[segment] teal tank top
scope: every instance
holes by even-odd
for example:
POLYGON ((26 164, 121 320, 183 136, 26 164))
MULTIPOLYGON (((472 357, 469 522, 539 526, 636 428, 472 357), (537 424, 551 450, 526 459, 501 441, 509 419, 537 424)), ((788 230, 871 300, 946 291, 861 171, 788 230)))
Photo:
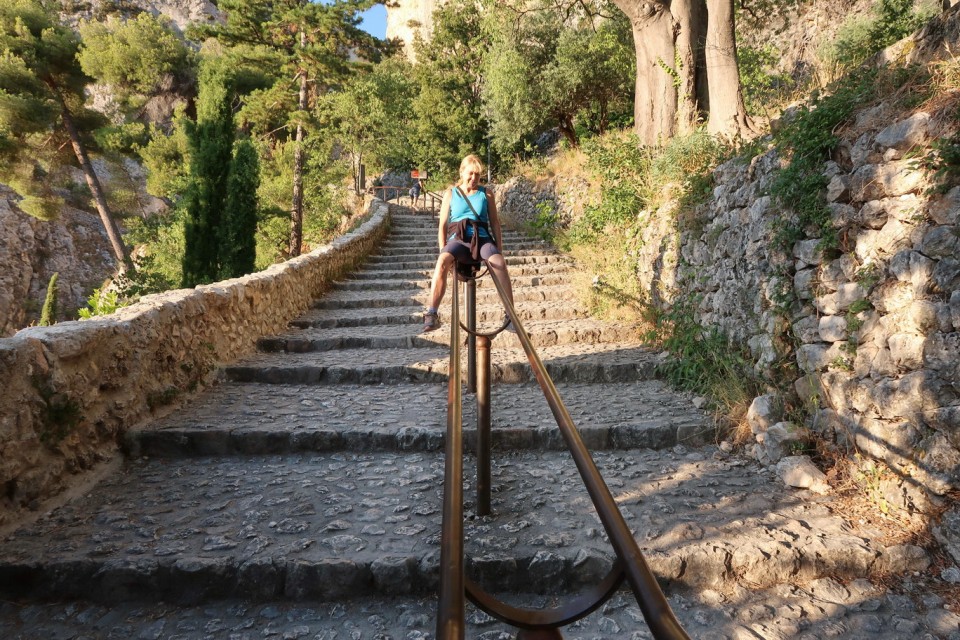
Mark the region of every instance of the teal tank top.
MULTIPOLYGON (((458 189, 452 188, 449 219, 448 224, 456 223, 464 219, 473 220, 477 219, 458 189)), ((479 216, 479 221, 489 226, 489 220, 487 198, 485 187, 479 186, 476 192, 467 197, 479 216)), ((491 237, 482 226, 479 230, 480 237, 485 238, 491 237)), ((467 238, 471 235, 472 231, 467 229, 467 238)), ((454 238, 452 234, 449 239, 454 238)))

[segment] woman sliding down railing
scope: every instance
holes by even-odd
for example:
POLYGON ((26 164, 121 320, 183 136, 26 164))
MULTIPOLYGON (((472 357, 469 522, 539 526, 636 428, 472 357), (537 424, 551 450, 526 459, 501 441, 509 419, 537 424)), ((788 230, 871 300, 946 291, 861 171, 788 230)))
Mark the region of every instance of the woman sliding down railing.
POLYGON ((453 264, 484 261, 490 270, 501 275, 508 299, 512 302, 512 291, 504 257, 501 252, 503 239, 494 196, 478 183, 482 174, 482 164, 478 157, 472 154, 463 158, 459 172, 460 178, 458 183, 446 191, 440 208, 438 234, 439 255, 431 284, 431 297, 424 315, 424 333, 441 327, 438 309, 445 291, 447 276, 453 264))
MULTIPOLYGON (((513 303, 505 273, 499 273, 488 264, 490 273, 507 313, 507 319, 514 327, 532 368, 580 474, 617 557, 610 572, 598 585, 558 608, 533 610, 515 607, 498 600, 464 576, 462 431, 459 301, 459 287, 455 279, 452 300, 446 462, 441 560, 440 595, 437 630, 438 640, 458 640, 464 637, 463 590, 475 605, 491 615, 522 629, 517 640, 540 638, 563 638, 557 629, 587 615, 605 603, 626 579, 633 591, 655 640, 689 640, 672 611, 581 437, 555 386, 522 326, 513 303)), ((478 391, 478 490, 486 483, 485 491, 489 492, 489 468, 489 440, 490 423, 488 394, 490 358, 481 358, 480 387, 478 391)), ((478 496, 478 512, 489 507, 489 494, 478 496)), ((485 349, 489 349, 489 338, 500 332, 502 328, 491 334, 478 334, 485 349)))

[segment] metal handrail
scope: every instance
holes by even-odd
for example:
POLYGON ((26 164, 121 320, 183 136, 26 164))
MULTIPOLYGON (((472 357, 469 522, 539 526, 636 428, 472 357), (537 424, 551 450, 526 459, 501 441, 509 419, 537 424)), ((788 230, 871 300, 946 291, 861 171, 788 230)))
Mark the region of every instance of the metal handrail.
POLYGON ((464 584, 463 495, 462 389, 461 384, 459 315, 459 284, 454 276, 452 291, 451 338, 447 408, 447 427, 445 449, 445 466, 440 567, 440 590, 436 638, 446 640, 462 640, 464 636, 465 589, 464 584))
MULTIPOLYGON (((496 273, 490 269, 491 277, 575 463, 617 557, 609 574, 595 587, 562 607, 545 610, 524 609, 501 602, 463 575, 462 506, 462 453, 459 355, 460 351, 458 283, 454 277, 453 313, 451 317, 451 354, 448 408, 447 476, 444 485, 444 514, 441 557, 441 590, 437 640, 463 638, 463 605, 461 585, 472 602, 488 613, 522 629, 553 630, 553 637, 561 637, 556 628, 586 616, 608 600, 624 580, 628 581, 655 640, 690 640, 677 620, 579 433, 556 388, 525 330, 496 273), (457 627, 448 622, 459 605, 460 623, 457 627), (452 561, 443 561, 455 552, 459 554, 460 563, 454 569, 452 561), (457 589, 457 594, 445 593, 447 587, 457 589), (441 634, 449 628, 460 635, 441 634), (450 538, 458 530, 461 537, 455 541, 450 538), (458 571, 457 575, 445 576, 448 571, 458 571), (450 456, 456 456, 457 462, 449 460, 450 456), (456 491, 457 498, 447 495, 456 491), (442 629, 440 620, 447 621, 442 629), (451 478, 450 469, 457 475, 451 478)), ((489 465, 489 459, 481 462, 478 450, 478 486, 483 464, 489 465)), ((484 337, 485 345, 489 348, 488 338, 484 337)))

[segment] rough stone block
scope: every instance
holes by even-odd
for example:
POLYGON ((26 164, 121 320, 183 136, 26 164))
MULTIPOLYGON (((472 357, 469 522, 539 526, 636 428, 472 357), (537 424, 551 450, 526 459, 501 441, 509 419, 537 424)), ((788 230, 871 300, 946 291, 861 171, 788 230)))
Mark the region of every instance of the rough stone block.
POLYGON ((897 161, 863 165, 854 171, 850 179, 851 196, 852 200, 865 201, 898 196, 918 191, 926 184, 926 177, 922 170, 916 168, 910 160, 899 160, 897 161))
POLYGON ((861 208, 859 212, 859 220, 861 225, 869 229, 881 229, 889 218, 884 200, 872 200, 865 203, 861 208))
POLYGON ((901 152, 905 151, 924 142, 928 139, 930 118, 929 114, 922 112, 918 112, 905 119, 890 125, 878 133, 875 139, 875 144, 881 149, 894 149, 901 152))
POLYGON ((888 280, 875 287, 868 298, 878 312, 882 314, 890 314, 907 307, 917 299, 917 293, 911 284, 894 280, 888 280))
POLYGON ((746 419, 751 429, 752 433, 757 434, 764 432, 771 426, 776 423, 781 419, 783 410, 783 403, 781 398, 774 394, 766 394, 757 397, 753 400, 746 414, 746 419))
POLYGON ((956 225, 960 219, 960 186, 952 188, 948 193, 941 196, 932 198, 928 203, 926 211, 928 216, 935 222, 942 225, 956 225))
POLYGON ((924 236, 920 246, 920 251, 926 256, 932 258, 952 257, 956 255, 960 246, 960 240, 957 228, 953 225, 948 226, 944 225, 931 227, 924 236))
POLYGON ((848 336, 847 329, 847 320, 845 316, 824 316, 819 319, 818 330, 820 338, 823 342, 836 342, 846 340, 848 336))
POLYGON ((824 494, 829 493, 830 487, 825 475, 816 467, 808 456, 789 456, 780 460, 777 465, 777 473, 786 486, 797 488, 809 489, 817 493, 824 494))
POLYGON ((900 282, 909 282, 920 296, 925 293, 931 288, 933 282, 932 278, 936 262, 918 252, 910 249, 898 252, 891 260, 889 266, 890 271, 900 282))
POLYGON ((794 334, 801 342, 806 343, 816 342, 820 340, 819 333, 819 322, 816 315, 809 315, 801 318, 792 325, 794 334))
POLYGON ((943 514, 938 525, 933 527, 933 532, 934 536, 947 551, 956 563, 960 564, 960 506, 956 506, 943 514))
POLYGON ((793 253, 794 257, 805 265, 817 265, 821 263, 823 258, 822 248, 820 247, 821 239, 809 239, 800 241, 794 244, 793 253))
POLYGON ((943 258, 937 262, 933 274, 933 279, 937 292, 950 293, 960 289, 960 260, 953 258, 943 258))
POLYGON ((835 315, 845 311, 855 302, 866 298, 866 291, 859 283, 851 282, 839 286, 835 292, 818 296, 814 300, 817 310, 824 315, 835 315))
POLYGON ((844 203, 849 201, 850 192, 849 181, 848 177, 844 175, 834 175, 829 181, 826 192, 826 198, 828 203, 844 203))
POLYGON ((896 366, 902 370, 914 370, 922 366, 924 358, 924 345, 926 341, 925 337, 914 334, 901 333, 890 336, 888 343, 892 359, 896 366))
POLYGON ((812 268, 798 270, 795 274, 793 280, 794 290, 798 298, 802 300, 812 300, 814 297, 814 286, 816 282, 816 271, 812 268))

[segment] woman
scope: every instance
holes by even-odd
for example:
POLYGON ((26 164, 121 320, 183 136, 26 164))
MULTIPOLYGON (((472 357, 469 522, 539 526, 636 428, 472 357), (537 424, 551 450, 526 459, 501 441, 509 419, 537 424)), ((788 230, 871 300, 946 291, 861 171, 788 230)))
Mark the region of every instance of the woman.
MULTIPOLYGON (((440 210, 438 233, 438 243, 440 252, 432 278, 430 302, 424 315, 424 333, 440 328, 438 309, 445 292, 447 275, 456 262, 473 262, 485 260, 489 268, 504 286, 506 294, 512 305, 513 295, 505 260, 502 254, 502 234, 493 193, 478 185, 483 168, 478 156, 472 154, 463 158, 460 166, 458 183, 444 194, 440 210)), ((514 332, 512 323, 506 328, 514 332)))

